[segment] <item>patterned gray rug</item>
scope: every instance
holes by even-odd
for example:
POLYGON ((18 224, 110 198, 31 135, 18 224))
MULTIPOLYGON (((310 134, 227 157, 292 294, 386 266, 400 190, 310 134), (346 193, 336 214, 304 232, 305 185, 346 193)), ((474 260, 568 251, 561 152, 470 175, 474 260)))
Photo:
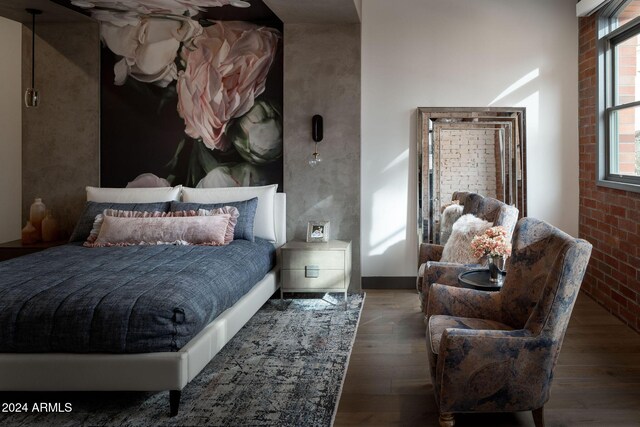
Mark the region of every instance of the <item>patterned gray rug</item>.
POLYGON ((169 393, 115 392, 0 393, 0 404, 28 403, 29 413, 14 413, 0 412, 0 426, 25 426, 36 425, 75 426, 80 425, 105 426, 329 426, 333 423, 365 295, 351 295, 346 309, 341 297, 309 298, 268 301, 248 323, 182 392, 180 411, 177 417, 169 418, 169 393), (72 412, 46 413, 32 413, 32 404, 41 402, 58 404, 62 412, 68 402, 72 408, 72 412))

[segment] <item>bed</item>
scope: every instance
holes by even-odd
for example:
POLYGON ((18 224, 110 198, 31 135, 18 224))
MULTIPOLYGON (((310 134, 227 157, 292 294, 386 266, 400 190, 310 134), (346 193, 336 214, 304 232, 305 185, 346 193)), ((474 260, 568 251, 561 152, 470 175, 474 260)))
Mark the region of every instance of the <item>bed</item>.
POLYGON ((171 416, 177 414, 182 390, 278 289, 279 283, 276 251, 285 241, 285 194, 277 193, 274 200, 275 244, 258 238, 255 242, 236 240, 225 247, 179 246, 148 246, 89 248, 71 244, 0 264, 0 381, 0 390, 13 391, 106 391, 170 391, 171 416), (43 309, 36 303, 39 299, 53 301, 49 308, 43 309), (156 307, 156 311, 137 309, 146 305, 156 307), (212 296, 211 287, 216 288, 216 297, 212 296))

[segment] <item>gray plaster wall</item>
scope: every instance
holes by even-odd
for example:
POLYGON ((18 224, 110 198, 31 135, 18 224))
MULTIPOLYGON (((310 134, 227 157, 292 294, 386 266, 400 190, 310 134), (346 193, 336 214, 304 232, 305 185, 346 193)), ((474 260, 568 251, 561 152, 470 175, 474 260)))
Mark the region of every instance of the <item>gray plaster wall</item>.
POLYGON ((284 190, 287 194, 287 240, 305 240, 308 220, 330 220, 330 239, 349 240, 353 241, 353 267, 350 290, 360 290, 360 202, 361 74, 361 47, 360 24, 285 24, 284 31, 284 190), (308 166, 308 158, 313 153, 314 145, 311 134, 311 118, 315 113, 324 117, 324 140, 318 145, 323 162, 315 168, 308 166))
MULTIPOLYGON (((26 108, 23 103, 22 144, 22 215, 24 224, 29 216, 29 208, 35 197, 41 197, 48 208, 52 209, 64 233, 69 234, 82 211, 86 198, 85 185, 99 185, 99 158, 100 46, 98 23, 67 23, 42 23, 36 27, 36 85, 41 97, 41 104, 36 108, 26 108)), ((22 92, 31 84, 31 29, 23 26, 22 92)))

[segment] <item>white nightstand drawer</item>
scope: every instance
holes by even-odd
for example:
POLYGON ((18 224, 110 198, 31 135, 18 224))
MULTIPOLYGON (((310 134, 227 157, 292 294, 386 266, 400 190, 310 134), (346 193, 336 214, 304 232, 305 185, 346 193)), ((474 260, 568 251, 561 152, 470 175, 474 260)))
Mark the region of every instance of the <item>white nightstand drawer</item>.
POLYGON ((311 265, 316 266, 321 270, 343 270, 345 267, 345 255, 344 251, 310 250, 286 250, 282 252, 283 261, 282 268, 285 269, 300 269, 304 270, 305 267, 311 265))
POLYGON ((291 289, 307 289, 311 290, 316 289, 338 289, 343 290, 345 287, 345 273, 343 269, 339 270, 332 270, 320 269, 318 273, 318 277, 314 278, 305 277, 305 270, 287 270, 285 269, 281 271, 282 277, 282 285, 284 290, 291 289))

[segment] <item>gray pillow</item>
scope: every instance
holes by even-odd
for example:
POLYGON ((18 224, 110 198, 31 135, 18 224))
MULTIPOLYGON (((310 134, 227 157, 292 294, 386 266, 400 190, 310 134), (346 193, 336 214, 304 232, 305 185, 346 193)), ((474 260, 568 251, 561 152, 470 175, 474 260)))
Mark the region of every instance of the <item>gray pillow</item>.
POLYGON ((96 216, 102 213, 106 209, 111 209, 131 211, 168 212, 171 206, 171 202, 137 203, 102 203, 87 201, 85 208, 72 233, 69 242, 81 242, 86 241, 91 232, 96 216))
POLYGON ((222 203, 209 204, 193 203, 177 202, 175 201, 171 202, 171 211, 195 210, 202 209, 209 210, 229 206, 236 207, 240 214, 234 232, 234 240, 239 239, 247 240, 252 242, 255 241, 254 232, 254 222, 259 199, 256 197, 248 200, 222 203))

